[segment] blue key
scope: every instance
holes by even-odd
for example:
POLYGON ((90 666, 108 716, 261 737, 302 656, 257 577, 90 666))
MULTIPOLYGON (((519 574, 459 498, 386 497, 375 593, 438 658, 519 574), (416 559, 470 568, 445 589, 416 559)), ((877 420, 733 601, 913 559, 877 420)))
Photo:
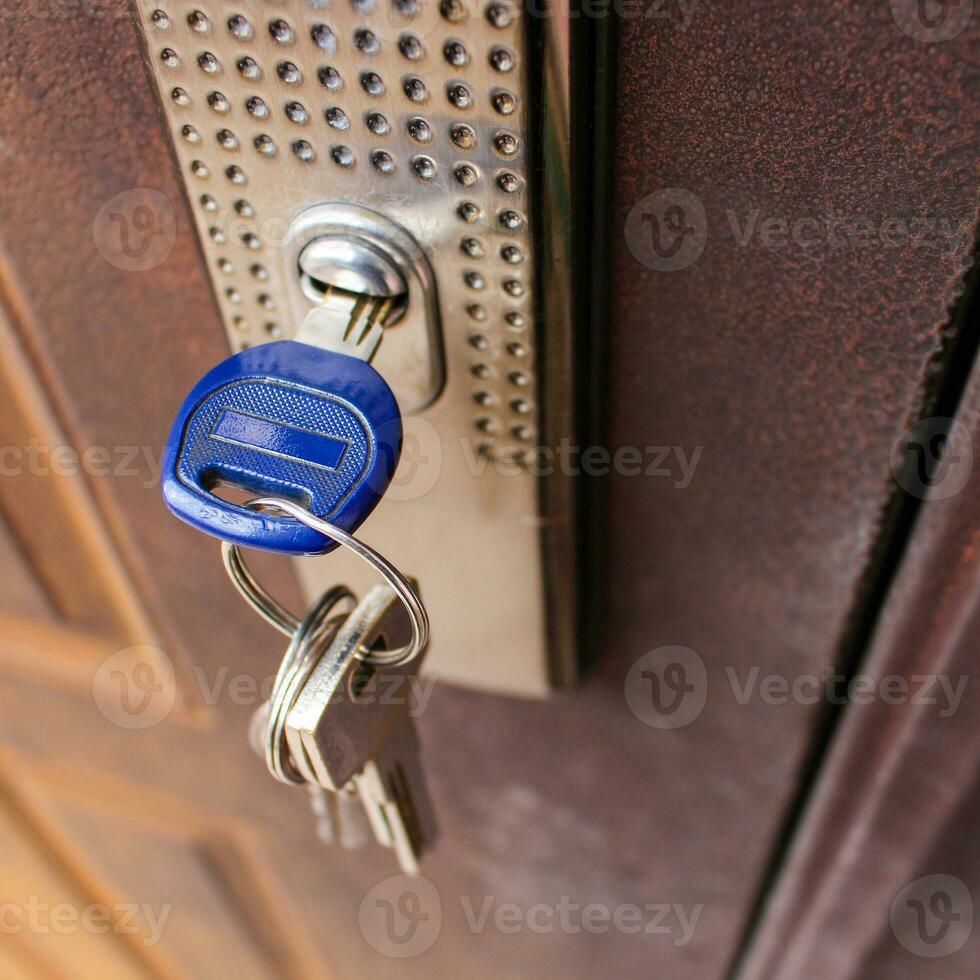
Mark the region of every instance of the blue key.
POLYGON ((290 554, 322 554, 337 547, 334 541, 290 517, 245 507, 244 500, 261 495, 284 496, 351 534, 373 510, 391 481, 401 450, 402 428, 398 405, 388 385, 369 363, 380 342, 386 301, 336 291, 308 315, 295 341, 279 341, 241 351, 209 371, 188 395, 174 423, 164 455, 163 496, 172 513, 200 530, 239 545, 290 554), (235 488, 243 504, 218 495, 222 487, 235 488))

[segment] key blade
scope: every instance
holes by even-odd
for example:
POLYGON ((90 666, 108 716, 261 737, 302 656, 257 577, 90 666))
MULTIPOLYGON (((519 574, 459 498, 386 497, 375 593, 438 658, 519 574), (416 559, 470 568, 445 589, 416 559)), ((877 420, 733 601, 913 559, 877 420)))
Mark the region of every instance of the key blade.
POLYGON ((295 337, 298 342, 358 358, 367 362, 372 360, 383 337, 383 323, 393 304, 389 297, 371 297, 331 288, 325 296, 323 303, 308 313, 295 337))
POLYGON ((437 834, 435 818, 421 762, 420 747, 414 722, 406 710, 388 735, 378 756, 367 763, 355 780, 364 806, 379 843, 394 850, 402 871, 407 874, 419 874, 419 859, 431 846, 437 834))
POLYGON ((268 729, 270 710, 270 705, 267 701, 260 704, 255 710, 250 721, 248 731, 248 741, 251 748, 256 755, 264 760, 265 754, 265 747, 268 729))
POLYGON ((309 794, 311 808, 316 821, 316 834, 321 841, 329 845, 336 843, 341 834, 340 817, 338 810, 338 802, 334 794, 314 783, 310 783, 307 787, 309 794))
POLYGON ((392 827, 384 808, 385 796, 382 778, 375 762, 369 761, 362 771, 353 778, 353 782, 357 789, 359 798, 377 843, 385 848, 394 848, 395 842, 392 827))
POLYGON ((421 657, 409 664, 388 668, 371 666, 358 659, 357 653, 363 647, 370 648, 383 638, 390 647, 403 645, 411 635, 411 625, 399 599, 386 584, 373 588, 352 613, 324 654, 297 697, 286 718, 286 737, 292 756, 307 760, 317 782, 332 790, 341 789, 377 753, 400 709, 407 708, 410 694, 410 678, 416 674, 421 657))
POLYGON ((338 827, 337 840, 341 847, 348 850, 360 848, 367 842, 369 826, 366 822, 366 814, 362 804, 355 784, 352 782, 336 793, 337 805, 338 827))

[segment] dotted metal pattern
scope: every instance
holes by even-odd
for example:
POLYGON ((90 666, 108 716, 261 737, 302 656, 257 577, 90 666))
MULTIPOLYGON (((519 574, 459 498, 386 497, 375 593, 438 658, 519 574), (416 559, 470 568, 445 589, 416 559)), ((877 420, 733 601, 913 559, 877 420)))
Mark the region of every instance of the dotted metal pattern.
POLYGON ((193 4, 140 2, 140 11, 152 68, 187 185, 233 349, 292 336, 289 270, 283 262, 285 232, 296 213, 325 200, 348 200, 380 210, 412 233, 426 251, 437 278, 449 378, 465 377, 472 408, 460 435, 477 434, 482 450, 514 454, 537 437, 532 314, 533 253, 529 245, 526 164, 525 69, 519 7, 506 0, 399 0, 226 4, 214 0, 193 4))

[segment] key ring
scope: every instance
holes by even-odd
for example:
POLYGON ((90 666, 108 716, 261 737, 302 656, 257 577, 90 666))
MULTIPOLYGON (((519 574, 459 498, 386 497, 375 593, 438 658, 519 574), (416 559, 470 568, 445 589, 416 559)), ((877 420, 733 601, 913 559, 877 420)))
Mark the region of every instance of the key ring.
POLYGON ((352 592, 345 586, 337 586, 324 593, 297 628, 276 675, 268 705, 264 750, 267 766, 274 777, 282 782, 300 784, 312 781, 291 757, 286 742, 286 718, 294 703, 299 692, 316 666, 325 647, 330 643, 345 620, 347 615, 329 616, 339 603, 348 602, 353 606, 356 601, 352 592))
MULTIPOLYGON (((411 623, 412 637, 409 643, 392 651, 373 651, 358 648, 354 655, 368 665, 389 667, 410 663, 426 648, 429 635, 429 621, 425 606, 407 578, 383 556, 368 545, 291 501, 282 498, 264 497, 248 501, 248 507, 274 507, 351 550, 381 575, 403 603, 411 623)), ((300 624, 300 620, 270 595, 257 581, 248 568, 237 545, 222 541, 222 557, 231 580, 243 597, 264 619, 281 632, 292 638, 300 624)))
POLYGON ((238 546, 223 541, 221 549, 222 557, 225 568, 234 585, 252 608, 268 623, 288 637, 292 638, 301 625, 300 619, 283 606, 260 585, 246 564, 238 546))

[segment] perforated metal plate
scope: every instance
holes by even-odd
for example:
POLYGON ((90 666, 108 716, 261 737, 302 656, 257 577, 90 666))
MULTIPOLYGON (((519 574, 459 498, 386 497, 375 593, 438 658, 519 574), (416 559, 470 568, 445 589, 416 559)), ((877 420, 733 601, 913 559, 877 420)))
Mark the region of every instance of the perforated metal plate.
MULTIPOLYGON (((231 345, 236 349, 293 335, 305 309, 285 233, 298 213, 325 201, 363 204, 399 222, 424 248, 436 278, 446 363, 446 386, 439 400, 407 424, 406 454, 394 488, 362 533, 422 582, 433 615, 434 637, 428 668, 451 679, 528 694, 569 677, 572 651, 548 649, 538 489, 526 466, 528 450, 539 442, 539 381, 545 374, 536 362, 534 283, 538 249, 532 237, 527 140, 531 130, 529 28, 520 6, 501 0, 406 0, 179 3, 138 3, 146 49, 198 225, 231 345)), ((340 578, 362 589, 369 581, 339 556, 298 564, 311 592, 340 578)), ((407 336, 391 329, 374 363, 398 393, 398 374, 415 355, 407 336)), ((567 332, 567 324, 548 321, 548 331, 567 332)))

